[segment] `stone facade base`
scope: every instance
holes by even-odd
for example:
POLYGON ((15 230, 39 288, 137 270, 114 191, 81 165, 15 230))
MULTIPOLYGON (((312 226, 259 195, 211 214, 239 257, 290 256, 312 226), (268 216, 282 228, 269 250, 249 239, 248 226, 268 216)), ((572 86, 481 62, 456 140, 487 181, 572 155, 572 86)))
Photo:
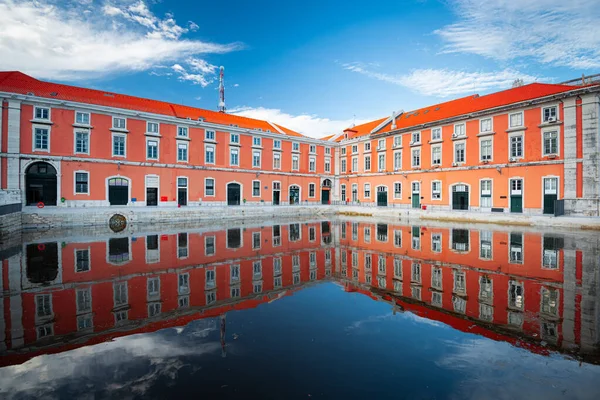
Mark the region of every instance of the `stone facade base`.
POLYGON ((565 199, 565 215, 596 217, 600 217, 600 199, 565 199))

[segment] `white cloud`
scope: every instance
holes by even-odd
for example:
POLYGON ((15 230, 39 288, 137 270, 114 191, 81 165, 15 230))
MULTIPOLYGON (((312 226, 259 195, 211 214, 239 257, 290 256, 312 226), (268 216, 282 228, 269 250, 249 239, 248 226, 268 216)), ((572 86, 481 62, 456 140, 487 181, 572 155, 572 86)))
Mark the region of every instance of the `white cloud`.
POLYGON ((190 31, 194 31, 194 32, 198 30, 199 28, 199 27, 196 23, 192 21, 188 21, 188 26, 190 31))
POLYGON ((28 1, 0 0, 0 70, 20 70, 39 78, 73 80, 90 78, 118 72, 147 70, 171 62, 180 63, 191 57, 206 54, 221 54, 241 49, 240 43, 220 44, 183 38, 189 29, 178 25, 172 15, 168 14, 163 18, 156 17, 143 1, 110 3, 99 6, 92 2, 47 0, 46 2, 28 1))
POLYGON ((474 72, 456 71, 444 69, 419 69, 403 75, 392 75, 373 71, 361 63, 349 63, 342 65, 344 69, 386 82, 405 87, 417 93, 440 97, 445 97, 468 93, 484 92, 494 89, 508 88, 517 79, 522 79, 526 84, 541 79, 509 69, 491 72, 474 72))
POLYGON ((434 32, 448 43, 443 51, 454 53, 471 53, 497 60, 510 60, 521 57, 530 58, 541 63, 580 69, 600 68, 600 8, 597 0, 523 0, 517 1, 495 0, 450 0, 451 9, 455 9, 459 20, 434 32))
POLYGON ((172 65, 171 68, 178 76, 178 80, 183 81, 189 81, 195 84, 201 85, 202 87, 206 87, 214 81, 214 76, 217 69, 217 66, 210 64, 204 60, 190 57, 185 60, 185 62, 189 68, 185 68, 179 64, 172 65))
POLYGON ((237 83, 232 86, 234 87, 239 87, 239 83, 238 85, 237 83))
POLYGON ((256 108, 248 107, 242 107, 230 110, 230 113, 242 116, 264 120, 272 122, 293 130, 307 136, 317 138, 339 133, 354 123, 359 124, 370 121, 369 119, 365 120, 355 120, 351 119, 345 120, 334 120, 313 115, 307 114, 294 115, 286 113, 279 109, 273 109, 261 107, 256 108))

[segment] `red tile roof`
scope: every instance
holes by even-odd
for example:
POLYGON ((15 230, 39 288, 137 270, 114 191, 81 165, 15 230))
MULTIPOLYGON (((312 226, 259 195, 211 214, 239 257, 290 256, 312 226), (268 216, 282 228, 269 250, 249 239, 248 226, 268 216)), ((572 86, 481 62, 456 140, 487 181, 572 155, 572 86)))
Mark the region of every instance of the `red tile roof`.
POLYGON ((277 128, 285 134, 291 136, 302 137, 303 135, 297 132, 293 131, 278 124, 272 123, 270 124, 274 126, 277 128))
MULTIPOLYGON (((571 85, 533 83, 526 85, 482 96, 473 95, 430 106, 404 113, 396 118, 396 130, 409 128, 471 113, 502 106, 570 91, 579 88, 571 85)), ((348 134, 348 139, 369 135, 371 131, 388 118, 387 117, 351 128, 343 131, 348 134)), ((382 133, 391 131, 391 122, 377 132, 382 133)), ((343 139, 343 135, 338 138, 338 142, 343 139)))
MULTIPOLYGON (((0 72, 0 91, 22 94, 32 93, 38 97, 49 98, 132 110, 165 115, 184 119, 189 118, 196 120, 201 116, 207 122, 224 125, 236 125, 241 128, 268 131, 277 134, 282 133, 274 128, 269 122, 235 115, 154 100, 115 93, 41 81, 18 71, 0 72)), ((304 137, 300 134, 283 127, 280 127, 283 134, 298 137, 304 137)))

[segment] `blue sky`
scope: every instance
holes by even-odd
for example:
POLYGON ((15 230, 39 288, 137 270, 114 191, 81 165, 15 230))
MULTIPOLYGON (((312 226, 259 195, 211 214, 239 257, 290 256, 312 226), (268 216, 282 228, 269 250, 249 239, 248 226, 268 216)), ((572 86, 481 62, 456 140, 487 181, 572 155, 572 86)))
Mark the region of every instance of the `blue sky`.
POLYGON ((600 11, 596 0, 531 0, 509 1, 502 0, 312 1, 230 1, 225 3, 212 1, 92 0, 42 0, 37 2, 0 0, 0 70, 20 70, 36 77, 212 109, 217 106, 216 66, 225 65, 227 106, 230 111, 278 122, 312 136, 334 133, 352 123, 386 116, 394 110, 407 110, 474 93, 484 93, 509 87, 513 79, 520 78, 526 81, 559 82, 585 74, 600 73, 600 11))

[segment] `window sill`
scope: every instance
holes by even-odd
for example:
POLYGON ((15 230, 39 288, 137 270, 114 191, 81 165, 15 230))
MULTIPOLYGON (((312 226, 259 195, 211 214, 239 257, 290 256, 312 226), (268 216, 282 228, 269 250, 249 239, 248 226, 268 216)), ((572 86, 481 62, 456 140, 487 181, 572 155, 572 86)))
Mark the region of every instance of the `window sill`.
POLYGON ((176 140, 192 141, 190 140, 192 139, 188 136, 176 136, 176 140))
POLYGON ((262 151, 263 147, 262 146, 256 145, 252 145, 252 148, 255 149, 261 149, 262 151))
MULTIPOLYGON (((297 154, 301 153, 300 150, 292 150, 293 153, 299 153, 297 154)), ((345 154, 342 155, 345 156, 345 154)))
POLYGON ((386 148, 377 148, 377 152, 385 152, 386 150, 386 148))
POLYGON ((150 132, 145 132, 145 136, 153 137, 157 137, 158 138, 163 137, 159 134, 150 132))
POLYGON ((391 148, 395 150, 397 149, 401 149, 404 147, 401 145, 395 145, 391 148))
POLYGON ((555 159, 559 158, 559 155, 557 154, 545 154, 541 157, 551 159, 555 159))
MULTIPOLYGON (((146 161, 151 162, 157 162, 160 160, 156 159, 153 159, 147 158, 146 161)), ((118 156, 114 156, 112 157, 116 157, 118 156)))
POLYGON ((80 155, 78 156, 85 155, 83 156, 88 156, 91 154, 88 152, 74 152, 75 155, 80 155))
POLYGON ((216 143, 218 142, 214 139, 204 139, 204 143, 218 144, 216 143))
POLYGON ((452 141, 456 141, 465 140, 468 138, 466 135, 462 135, 460 136, 452 137, 452 141))
POLYGON ((50 150, 48 149, 33 149, 32 152, 46 153, 50 153, 50 150))
POLYGON ((563 125, 563 121, 558 120, 554 122, 543 122, 537 127, 542 128, 552 127, 558 125, 563 125))
POLYGON ((527 127, 523 126, 522 127, 518 127, 508 128, 506 131, 507 133, 518 132, 527 130, 527 127))
POLYGON ((33 119, 29 122, 36 124, 52 125, 54 124, 51 120, 39 119, 33 119))
POLYGON ((431 140, 427 143, 432 144, 436 144, 443 143, 443 139, 434 139, 436 140, 431 140))
POLYGON ((435 168, 433 169, 439 168, 441 167, 441 163, 437 164, 432 164, 431 168, 435 168))
POLYGON ((280 148, 272 148, 272 152, 273 151, 281 152, 283 150, 280 148))
POLYGON ((491 132, 480 132, 477 136, 479 137, 495 135, 496 133, 493 131, 489 131, 491 132))
POLYGON ((420 142, 414 142, 416 143, 411 142, 410 145, 410 147, 417 147, 422 145, 422 143, 420 142))
POLYGON ((72 126, 78 128, 82 128, 93 129, 93 126, 89 124, 73 123, 72 126))
POLYGON ((130 133, 128 132, 130 131, 125 128, 117 128, 112 127, 112 128, 108 129, 113 132, 126 133, 130 133))

